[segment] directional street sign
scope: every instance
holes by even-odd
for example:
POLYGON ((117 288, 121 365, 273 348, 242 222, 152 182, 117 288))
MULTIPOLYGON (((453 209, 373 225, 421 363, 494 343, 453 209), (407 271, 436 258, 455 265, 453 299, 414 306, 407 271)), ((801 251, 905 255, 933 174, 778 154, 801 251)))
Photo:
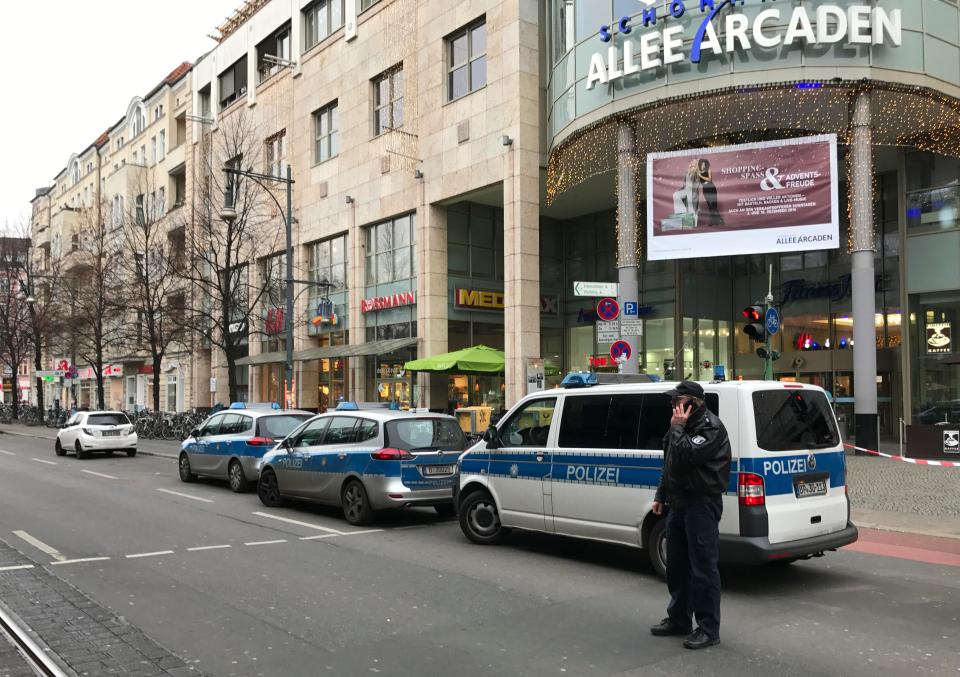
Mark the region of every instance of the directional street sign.
POLYGON ((620 307, 618 302, 613 298, 604 298, 597 305, 597 314, 599 319, 607 322, 611 322, 617 319, 620 314, 620 307))
POLYGON ((574 295, 578 297, 590 297, 594 298, 603 297, 616 297, 619 291, 619 287, 618 283, 578 281, 574 281, 574 295))
POLYGON ((619 361, 619 360, 628 361, 632 355, 632 350, 630 346, 627 342, 621 340, 616 342, 611 346, 610 353, 611 357, 619 361))
POLYGON ((615 321, 611 322, 605 322, 601 321, 596 323, 597 333, 597 344, 608 344, 616 342, 620 339, 620 323, 615 321))
POLYGON ((767 311, 765 317, 765 323, 767 331, 771 336, 776 334, 780 331, 781 325, 781 318, 778 310, 774 307, 770 307, 767 311))

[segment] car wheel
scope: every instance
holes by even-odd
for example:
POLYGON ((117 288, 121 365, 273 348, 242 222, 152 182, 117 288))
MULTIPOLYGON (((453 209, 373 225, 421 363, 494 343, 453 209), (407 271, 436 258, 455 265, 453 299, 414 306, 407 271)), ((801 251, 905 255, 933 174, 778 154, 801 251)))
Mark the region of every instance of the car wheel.
POLYGON ((647 551, 650 563, 656 574, 662 579, 666 580, 667 552, 666 525, 666 519, 659 519, 653 527, 650 534, 647 545, 647 551))
POLYGON ((197 478, 196 474, 192 473, 189 459, 186 453, 181 453, 178 463, 179 469, 179 476, 182 482, 186 482, 187 483, 192 482, 197 478))
POLYGON ((55 443, 55 452, 57 456, 65 456, 66 452, 63 448, 58 438, 55 443))
POLYGON ((83 450, 79 440, 78 440, 75 445, 76 459, 85 459, 89 458, 90 452, 83 450))
POLYGON ((459 519, 461 529, 468 539, 477 544, 490 545, 501 542, 506 531, 501 524, 496 504, 489 492, 478 490, 467 495, 460 504, 459 519))
POLYGON ((436 513, 440 516, 445 518, 449 518, 455 516, 456 512, 452 504, 443 504, 441 505, 434 506, 436 513))
POLYGON ((135 457, 137 454, 137 449, 128 449, 125 454, 129 457, 135 457))
POLYGON ((241 463, 235 459, 229 463, 228 472, 229 484, 232 491, 236 493, 246 493, 249 489, 250 483, 246 478, 241 463))
POLYGON ((362 526, 370 524, 374 520, 375 513, 371 506, 366 489, 359 480, 350 480, 343 488, 341 492, 341 504, 345 519, 354 526, 362 526))
POLYGON ((280 491, 277 477, 274 471, 267 469, 262 473, 258 483, 258 497, 265 506, 273 508, 281 507, 283 503, 282 495, 280 491))

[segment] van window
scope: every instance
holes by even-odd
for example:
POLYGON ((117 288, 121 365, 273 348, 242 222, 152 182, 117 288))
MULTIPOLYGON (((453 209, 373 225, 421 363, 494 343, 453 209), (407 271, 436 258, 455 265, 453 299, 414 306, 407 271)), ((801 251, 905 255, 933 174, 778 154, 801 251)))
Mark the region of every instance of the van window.
POLYGON ((834 447, 840 443, 839 435, 829 402, 823 392, 802 390, 768 390, 753 393, 753 403, 757 434, 757 443, 760 448, 769 451, 798 451, 834 447))
MULTIPOLYGON (((669 430, 672 413, 669 396, 662 393, 634 393, 619 395, 586 395, 568 396, 565 401, 558 445, 562 448, 603 449, 635 449, 662 450, 662 440, 669 430)), ((716 414, 719 400, 717 394, 706 394, 707 407, 716 414)))
POLYGON ((501 446, 505 448, 545 448, 548 442, 549 432, 556 405, 556 398, 531 400, 525 404, 511 416, 505 425, 500 428, 501 446))

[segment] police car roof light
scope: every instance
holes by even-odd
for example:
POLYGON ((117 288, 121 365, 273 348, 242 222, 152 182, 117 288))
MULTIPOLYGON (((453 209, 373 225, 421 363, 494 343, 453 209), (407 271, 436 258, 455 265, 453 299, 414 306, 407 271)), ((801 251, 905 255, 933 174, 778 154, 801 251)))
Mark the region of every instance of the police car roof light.
POLYGON ((245 409, 247 408, 244 402, 235 402, 231 404, 229 408, 235 410, 240 410, 245 409))
POLYGON ((349 402, 345 401, 338 404, 336 408, 337 411, 358 411, 360 406, 355 402, 349 402))
POLYGON ((593 386, 598 383, 596 374, 591 372, 570 372, 561 382, 562 388, 580 388, 593 386))

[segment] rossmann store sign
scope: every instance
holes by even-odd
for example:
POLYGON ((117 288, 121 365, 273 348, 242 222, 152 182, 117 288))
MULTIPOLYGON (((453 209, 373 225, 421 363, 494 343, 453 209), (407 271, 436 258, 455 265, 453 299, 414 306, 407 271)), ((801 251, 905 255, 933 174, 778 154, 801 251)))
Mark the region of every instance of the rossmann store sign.
MULTIPOLYGON (((590 91, 598 84, 607 84, 644 71, 686 61, 697 64, 710 55, 719 56, 736 52, 748 52, 756 48, 768 49, 794 45, 887 45, 899 47, 902 41, 902 18, 900 9, 885 9, 865 4, 806 6, 792 7, 787 2, 780 6, 771 6, 776 0, 676 0, 660 7, 647 7, 639 16, 621 18, 616 24, 600 26, 599 37, 603 43, 622 42, 592 55, 586 86, 590 91), (748 3, 769 7, 750 17, 739 9, 748 3), (674 21, 695 12, 699 19, 687 27, 674 21), (621 40, 613 40, 618 35, 623 36, 621 40)), ((655 0, 639 0, 640 4, 652 5, 655 0)))

